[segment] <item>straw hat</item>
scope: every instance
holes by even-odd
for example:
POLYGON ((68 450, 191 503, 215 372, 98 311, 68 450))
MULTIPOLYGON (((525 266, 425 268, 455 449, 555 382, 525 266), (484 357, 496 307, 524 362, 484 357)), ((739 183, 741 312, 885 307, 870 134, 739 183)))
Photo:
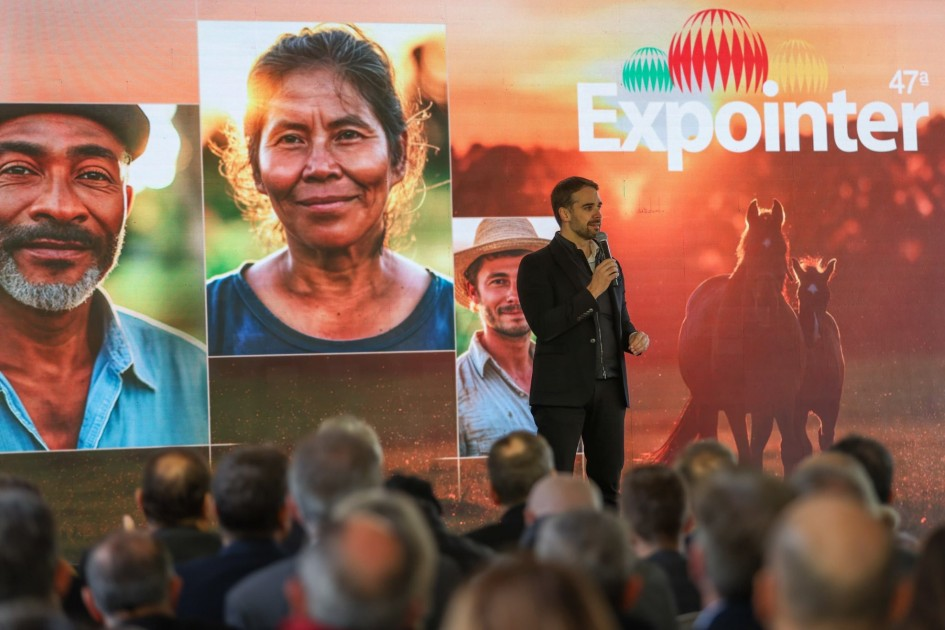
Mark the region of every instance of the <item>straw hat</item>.
POLYGON ((454 288, 456 302, 469 309, 470 298, 465 277, 466 270, 475 260, 484 255, 505 251, 524 250, 532 252, 545 247, 549 241, 538 236, 531 222, 524 218, 501 217, 503 218, 484 218, 477 227, 473 246, 454 253, 454 271, 455 275, 454 288))

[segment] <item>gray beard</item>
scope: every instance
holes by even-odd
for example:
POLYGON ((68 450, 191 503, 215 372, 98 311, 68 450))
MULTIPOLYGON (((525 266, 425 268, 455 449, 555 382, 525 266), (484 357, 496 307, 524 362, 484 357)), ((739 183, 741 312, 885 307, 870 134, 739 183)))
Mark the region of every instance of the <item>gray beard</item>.
POLYGON ((99 265, 94 265, 87 270, 78 281, 72 284, 60 283, 32 283, 24 277, 10 253, 0 246, 0 287, 18 302, 29 307, 48 312, 62 312, 74 309, 86 302, 111 271, 123 245, 125 231, 123 227, 116 238, 115 247, 108 269, 103 272, 99 265))

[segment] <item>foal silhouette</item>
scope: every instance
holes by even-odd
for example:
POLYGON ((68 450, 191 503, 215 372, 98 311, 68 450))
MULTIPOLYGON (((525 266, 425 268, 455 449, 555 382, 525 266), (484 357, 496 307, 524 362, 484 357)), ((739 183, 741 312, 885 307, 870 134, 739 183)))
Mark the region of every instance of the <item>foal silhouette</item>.
POLYGON ((835 320, 827 310, 830 294, 829 283, 835 274, 837 263, 835 258, 823 265, 821 259, 807 258, 800 260, 791 258, 792 266, 798 282, 799 319, 804 336, 807 350, 806 368, 797 400, 795 411, 796 423, 801 429, 801 448, 808 453, 812 450, 804 430, 809 412, 816 414, 820 420, 819 443, 821 450, 826 450, 833 444, 844 380, 845 366, 838 326, 835 320))

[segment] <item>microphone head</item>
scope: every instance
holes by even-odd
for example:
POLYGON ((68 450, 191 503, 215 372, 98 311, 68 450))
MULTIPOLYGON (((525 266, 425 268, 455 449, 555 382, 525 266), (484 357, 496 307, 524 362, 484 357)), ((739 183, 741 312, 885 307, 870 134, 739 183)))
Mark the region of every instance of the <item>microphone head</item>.
POLYGON ((598 243, 607 241, 607 237, 606 233, 602 231, 598 231, 594 236, 594 240, 598 242, 598 243))

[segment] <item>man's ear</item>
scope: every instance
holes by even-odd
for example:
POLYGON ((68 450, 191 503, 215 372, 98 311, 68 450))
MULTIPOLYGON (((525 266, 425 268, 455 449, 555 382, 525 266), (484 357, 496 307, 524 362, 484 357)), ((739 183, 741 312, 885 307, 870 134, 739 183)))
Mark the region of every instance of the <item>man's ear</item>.
POLYGON ((304 528, 306 527, 305 521, 298 505, 291 496, 286 496, 285 505, 289 511, 290 517, 301 526, 304 528))
POLYGON ((635 604, 643 589, 644 581, 641 575, 634 573, 627 581, 624 587, 621 601, 622 611, 627 611, 635 604))
POLYGON ((762 567, 756 574, 753 580, 752 603, 756 618, 766 627, 771 627, 777 614, 778 598, 777 588, 774 577, 767 567, 762 567))
POLYGON ((202 520, 209 522, 215 519, 215 505, 213 501, 212 496, 208 491, 204 496, 201 510, 202 520))
POLYGON ((894 625, 899 623, 905 616, 911 608, 915 595, 914 582, 910 579, 900 579, 894 588, 893 595, 890 607, 890 620, 894 625))
POLYGON ((127 220, 128 216, 130 216, 132 209, 134 197, 135 196, 133 188, 129 185, 126 184, 124 190, 125 197, 124 201, 125 205, 125 219, 127 220))
POLYGON ((174 574, 169 583, 169 591, 168 596, 170 605, 173 610, 176 610, 179 600, 183 585, 183 579, 174 574))
POLYGON ((70 564, 60 557, 57 561, 53 576, 53 587, 55 592, 62 602, 65 600, 71 588, 73 580, 77 578, 76 572, 70 564))
POLYGON ((568 208, 563 205, 556 210, 558 217, 561 221, 562 224, 570 219, 570 212, 568 208))
POLYGON ((533 525, 537 519, 537 517, 532 510, 530 510, 526 505, 523 515, 524 522, 527 527, 533 525))
POLYGON ((81 598, 89 614, 93 620, 99 624, 103 624, 104 616, 97 606, 95 602, 90 588, 86 586, 81 589, 81 598))
POLYGON ((294 519, 294 511, 287 501, 284 501, 279 513, 279 520, 280 526, 278 535, 280 540, 289 534, 292 528, 292 523, 294 519))
POLYGON ((489 492, 490 498, 494 505, 499 506, 503 505, 495 489, 490 486, 489 492))
POLYGON ((134 490, 134 501, 137 508, 142 515, 145 515, 145 518, 147 518, 144 512, 143 503, 143 489, 139 487, 134 490))
POLYGON ((308 611, 305 593, 299 578, 297 575, 292 575, 284 582, 283 589, 286 600, 289 606, 290 616, 298 618, 308 618, 308 611))
POLYGON ((470 310, 474 312, 478 312, 478 307, 480 303, 480 297, 478 290, 474 284, 470 282, 465 277, 460 280, 465 283, 470 300, 470 310))

